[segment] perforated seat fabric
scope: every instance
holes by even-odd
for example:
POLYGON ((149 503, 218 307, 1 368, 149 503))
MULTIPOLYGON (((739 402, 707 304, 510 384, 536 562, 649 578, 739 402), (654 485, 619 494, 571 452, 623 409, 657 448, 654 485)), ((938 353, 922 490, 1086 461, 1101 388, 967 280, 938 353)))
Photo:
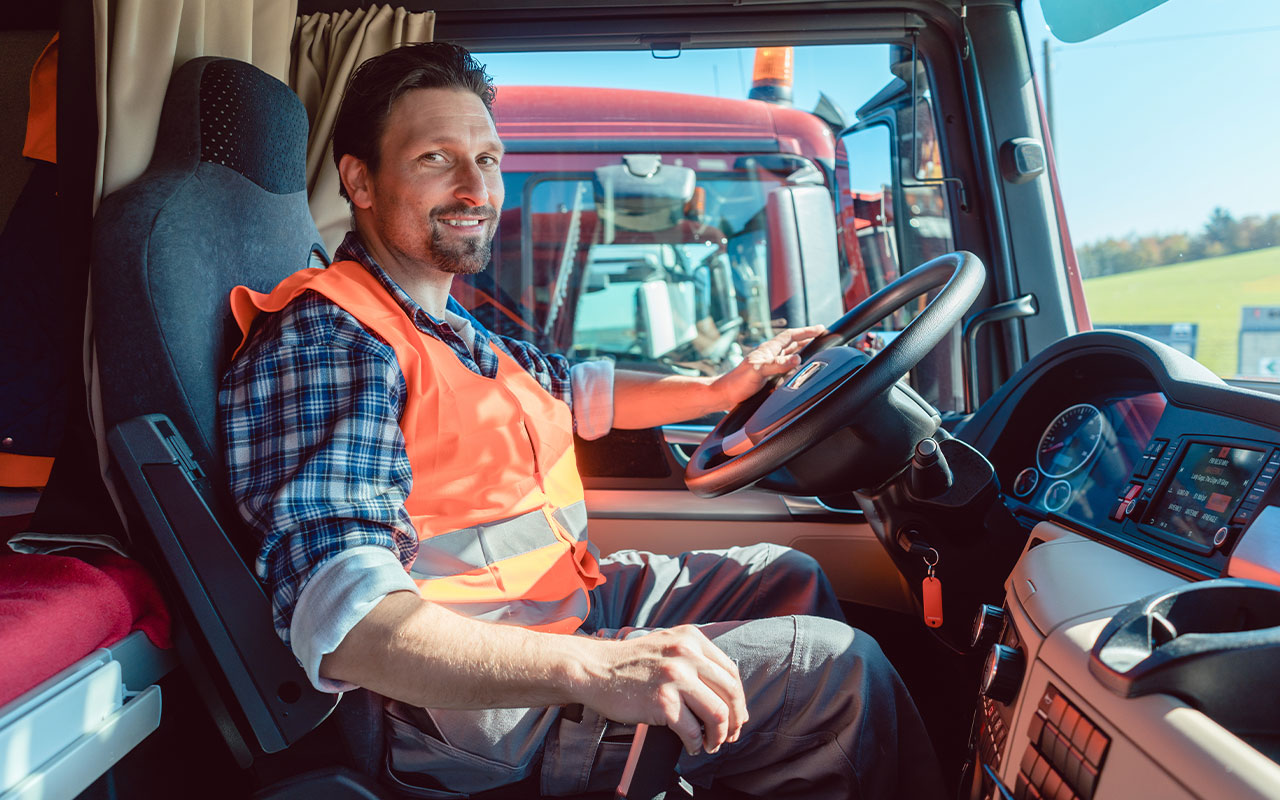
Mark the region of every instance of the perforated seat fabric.
POLYGON ((239 339, 227 299, 234 284, 267 291, 287 275, 325 256, 307 205, 305 167, 308 120, 300 100, 285 85, 247 63, 214 57, 191 60, 175 72, 164 104, 153 159, 140 179, 103 200, 95 219, 92 303, 105 427, 141 414, 160 411, 168 414, 216 486, 225 485, 216 421, 216 394, 219 380, 239 339))

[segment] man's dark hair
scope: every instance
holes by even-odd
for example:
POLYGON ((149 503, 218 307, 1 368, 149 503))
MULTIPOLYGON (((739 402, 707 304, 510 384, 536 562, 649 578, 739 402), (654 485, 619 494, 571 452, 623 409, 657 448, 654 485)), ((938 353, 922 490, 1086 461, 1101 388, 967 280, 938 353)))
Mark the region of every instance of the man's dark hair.
MULTIPOLYGON (((386 121, 396 100, 411 89, 452 88, 471 91, 480 98, 491 115, 495 90, 483 66, 463 47, 443 42, 430 42, 399 47, 366 61, 358 67, 349 82, 338 111, 332 139, 334 165, 338 165, 343 155, 349 154, 363 161, 372 172, 378 168, 380 156, 379 145, 386 121)), ((349 201, 347 190, 340 180, 340 194, 349 201)))

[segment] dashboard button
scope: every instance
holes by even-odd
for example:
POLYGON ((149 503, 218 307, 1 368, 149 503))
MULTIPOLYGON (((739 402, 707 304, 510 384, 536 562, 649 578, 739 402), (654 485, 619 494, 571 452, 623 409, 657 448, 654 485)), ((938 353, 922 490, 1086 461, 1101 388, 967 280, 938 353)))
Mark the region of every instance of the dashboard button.
POLYGON ((1235 513, 1231 520, 1232 523, 1237 524, 1246 525, 1251 522, 1256 513, 1256 505, 1248 503, 1242 503, 1235 513))
POLYGON ((1108 737, 1099 730, 1095 729, 1091 735, 1084 751, 1087 762, 1095 767, 1100 766, 1109 742, 1108 737))
POLYGON ((1029 745, 1024 754, 1020 764, 1020 771, 1026 775, 1030 775, 1034 767, 1038 755, 1034 747, 1029 745))
POLYGON ((1226 526, 1222 526, 1214 533, 1213 543, 1214 547, 1219 547, 1223 545, 1227 539, 1229 531, 1226 526))
POLYGON ((984 667, 980 690, 982 695, 1000 703, 1009 704, 1016 698, 1025 671, 1025 659, 1020 650, 1005 645, 995 644, 990 649, 984 667))
POLYGON ((1127 507, 1129 503, 1121 498, 1110 516, 1113 521, 1122 521, 1125 517, 1127 507))
POLYGON ((1075 729, 1082 719, 1081 713, 1073 707, 1069 707, 1064 713, 1064 717, 1059 727, 1065 743, 1070 741, 1074 733, 1075 729))
POLYGON ((1048 722, 1056 727, 1061 722, 1062 718, 1065 713, 1068 706, 1067 700, 1059 694, 1055 693, 1052 698, 1048 711, 1047 718, 1048 722))
POLYGON ((1056 800, 1057 796, 1057 792, 1061 789, 1063 782, 1062 778, 1055 770, 1051 770, 1047 775, 1042 785, 1042 797, 1056 800))
POLYGON ((1088 740, 1095 729, 1091 722, 1081 714, 1081 719, 1072 733, 1071 738, 1071 743, 1074 748, 1082 754, 1085 752, 1088 740))
POLYGON ((1045 723, 1045 718, 1038 713, 1033 715, 1028 731, 1028 736, 1031 742, 1039 742, 1045 723))
POLYGON ((1034 764, 1031 772, 1028 776, 1029 782, 1034 786, 1042 787, 1047 776, 1051 770, 1049 763, 1043 756, 1039 756, 1034 764))
POLYGON ((1092 800, 1093 795, 1098 775, 1097 771, 1087 763, 1083 764, 1079 772, 1079 780, 1076 786, 1080 797, 1084 800, 1092 800))
POLYGON ((971 634, 971 649, 978 651, 984 651, 997 641, 1004 628, 1005 617, 1003 608, 988 604, 982 604, 976 614, 971 634))
POLYGON ((1137 478, 1146 478, 1151 472, 1156 462, 1155 456, 1145 455, 1138 463, 1133 474, 1137 478))

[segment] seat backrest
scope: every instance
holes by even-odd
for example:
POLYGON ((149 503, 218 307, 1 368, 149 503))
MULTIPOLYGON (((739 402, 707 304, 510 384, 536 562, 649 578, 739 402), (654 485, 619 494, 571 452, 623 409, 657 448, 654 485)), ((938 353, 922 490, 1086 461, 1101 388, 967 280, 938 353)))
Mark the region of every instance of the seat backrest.
POLYGON ((154 157, 145 173, 135 182, 104 200, 95 218, 92 300, 105 428, 138 415, 164 410, 217 485, 221 485, 222 461, 216 425, 217 382, 240 338, 228 305, 229 290, 238 283, 264 291, 325 252, 307 205, 305 163, 308 123, 304 106, 286 86, 250 65, 229 59, 212 57, 191 60, 174 73, 163 109, 154 157))
POLYGON ((246 563, 254 544, 229 501, 217 423, 218 383, 241 336, 230 314, 229 292, 237 283, 266 291, 295 270, 327 260, 306 203, 305 162, 308 122, 302 103, 285 85, 250 65, 225 58, 199 58, 185 64, 173 75, 163 108, 155 153, 147 170, 136 181, 103 200, 94 221, 91 293, 102 412, 120 493, 130 513, 130 538, 166 566, 161 576, 191 636, 178 638, 181 656, 242 767, 261 754, 285 749, 314 728, 333 708, 337 696, 316 691, 273 630, 270 603, 246 563))

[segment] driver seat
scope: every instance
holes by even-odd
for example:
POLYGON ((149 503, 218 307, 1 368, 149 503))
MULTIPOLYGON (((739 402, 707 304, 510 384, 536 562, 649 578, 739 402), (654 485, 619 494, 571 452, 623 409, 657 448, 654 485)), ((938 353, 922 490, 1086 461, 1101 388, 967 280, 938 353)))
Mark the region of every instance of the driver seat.
MULTIPOLYGON (((250 568, 258 542, 239 517, 229 496, 217 425, 217 394, 220 378, 241 338, 227 302, 231 287, 242 284, 265 292, 300 267, 325 265, 328 260, 308 208, 304 164, 309 122, 301 102, 285 85, 246 63, 210 56, 189 61, 174 73, 165 99, 154 156, 143 176, 103 201, 93 223, 92 301, 102 412, 117 488, 123 497, 133 547, 153 558, 185 635, 177 635, 179 655, 241 769, 248 769, 272 754, 314 746, 301 741, 332 714, 347 764, 288 776, 260 790, 258 798, 375 798, 391 796, 383 740, 382 698, 362 690, 340 696, 316 691, 273 629, 270 602, 250 568)), ((655 764, 648 772, 673 777, 674 754, 664 768, 655 764)), ((513 787, 517 797, 535 794, 534 784, 513 787)))

